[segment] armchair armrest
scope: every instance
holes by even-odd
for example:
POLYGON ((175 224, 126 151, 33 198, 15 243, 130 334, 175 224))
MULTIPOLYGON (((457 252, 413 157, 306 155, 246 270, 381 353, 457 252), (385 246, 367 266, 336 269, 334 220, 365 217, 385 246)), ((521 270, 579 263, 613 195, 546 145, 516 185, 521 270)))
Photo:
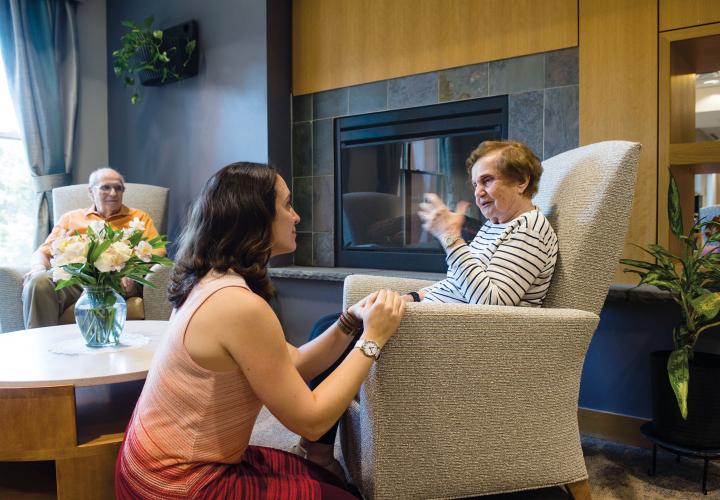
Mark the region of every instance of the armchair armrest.
POLYGON ((5 333, 24 329, 22 300, 23 278, 24 274, 28 272, 30 268, 22 268, 0 267, 0 332, 5 333))
MULTIPOLYGON (((423 497, 462 497, 573 482, 587 477, 581 450, 577 420, 577 402, 580 376, 587 347, 600 317, 581 310, 471 305, 408 303, 398 331, 387 344, 360 391, 359 402, 352 405, 343 420, 343 454, 355 483, 366 496, 374 498, 423 497)), ((348 277, 346 296, 350 301, 367 290, 363 287, 395 287, 396 280, 348 277)))
POLYGON ((343 307, 344 309, 357 302, 369 294, 377 290, 384 288, 388 288, 403 293, 418 290, 435 283, 432 281, 416 279, 402 278, 356 274, 345 277, 343 292, 343 307))
POLYGON ((172 307, 167 298, 167 289, 172 268, 163 266, 156 264, 151 269, 151 273, 146 276, 146 279, 155 285, 155 288, 147 286, 143 286, 143 300, 146 320, 168 320, 172 311, 172 307))

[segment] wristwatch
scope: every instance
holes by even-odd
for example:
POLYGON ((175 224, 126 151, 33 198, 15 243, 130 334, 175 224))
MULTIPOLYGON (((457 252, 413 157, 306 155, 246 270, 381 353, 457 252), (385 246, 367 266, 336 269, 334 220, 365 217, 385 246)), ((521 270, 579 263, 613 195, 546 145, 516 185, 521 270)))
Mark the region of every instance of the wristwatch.
POLYGON ((442 244, 444 248, 448 248, 454 244, 456 242, 462 238, 463 237, 459 234, 446 234, 441 237, 441 244, 442 244))
POLYGON ((375 360, 379 359, 381 347, 374 341, 370 340, 361 339, 356 342, 355 347, 359 349, 367 356, 375 359, 375 360))

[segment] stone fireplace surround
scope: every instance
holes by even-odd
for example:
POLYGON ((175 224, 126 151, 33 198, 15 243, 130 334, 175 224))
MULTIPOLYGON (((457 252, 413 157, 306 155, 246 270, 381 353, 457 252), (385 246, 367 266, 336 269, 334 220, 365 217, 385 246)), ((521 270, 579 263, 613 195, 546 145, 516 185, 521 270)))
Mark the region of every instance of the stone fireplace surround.
POLYGON ((334 267, 334 169, 333 118, 352 115, 504 94, 509 96, 508 137, 527 143, 542 160, 578 146, 578 58, 577 47, 539 54, 478 64, 293 97, 292 185, 295 208, 301 217, 297 237, 298 246, 294 256, 294 264, 299 266, 334 267))

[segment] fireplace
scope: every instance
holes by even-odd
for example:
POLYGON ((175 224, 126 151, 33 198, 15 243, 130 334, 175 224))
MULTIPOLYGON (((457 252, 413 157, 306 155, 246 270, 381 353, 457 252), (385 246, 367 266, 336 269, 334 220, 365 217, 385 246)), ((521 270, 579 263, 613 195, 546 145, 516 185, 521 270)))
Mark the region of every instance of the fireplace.
MULTIPOLYGON (((453 209, 459 200, 473 201, 473 192, 465 167, 465 160, 474 148, 483 140, 507 138, 508 122, 508 96, 499 96, 338 118, 334 122, 336 195, 335 204, 335 265, 342 267, 353 267, 444 272, 446 268, 443 249, 434 237, 424 230, 417 215, 418 206, 426 192, 435 192, 453 209)), ((472 239, 484 220, 474 203, 467 214, 463 235, 466 240, 472 239)))

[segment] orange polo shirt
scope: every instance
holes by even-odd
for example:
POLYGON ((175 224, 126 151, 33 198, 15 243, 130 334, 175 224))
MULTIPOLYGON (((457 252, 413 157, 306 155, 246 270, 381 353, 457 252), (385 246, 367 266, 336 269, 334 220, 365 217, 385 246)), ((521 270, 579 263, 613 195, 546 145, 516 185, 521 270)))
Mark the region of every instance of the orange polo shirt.
MULTIPOLYGON (((122 204, 119 212, 107 218, 104 217, 96 211, 94 206, 86 209, 79 209, 73 210, 62 215, 50 234, 39 248, 49 259, 52 257, 52 244, 64 232, 74 233, 76 230, 82 234, 86 233, 90 223, 96 221, 103 221, 109 223, 112 228, 116 230, 126 227, 136 217, 145 223, 144 234, 149 240, 159 235, 150 216, 145 212, 139 209, 129 208, 122 204)), ((165 255, 165 250, 160 251, 160 249, 153 252, 159 255, 165 255)))

